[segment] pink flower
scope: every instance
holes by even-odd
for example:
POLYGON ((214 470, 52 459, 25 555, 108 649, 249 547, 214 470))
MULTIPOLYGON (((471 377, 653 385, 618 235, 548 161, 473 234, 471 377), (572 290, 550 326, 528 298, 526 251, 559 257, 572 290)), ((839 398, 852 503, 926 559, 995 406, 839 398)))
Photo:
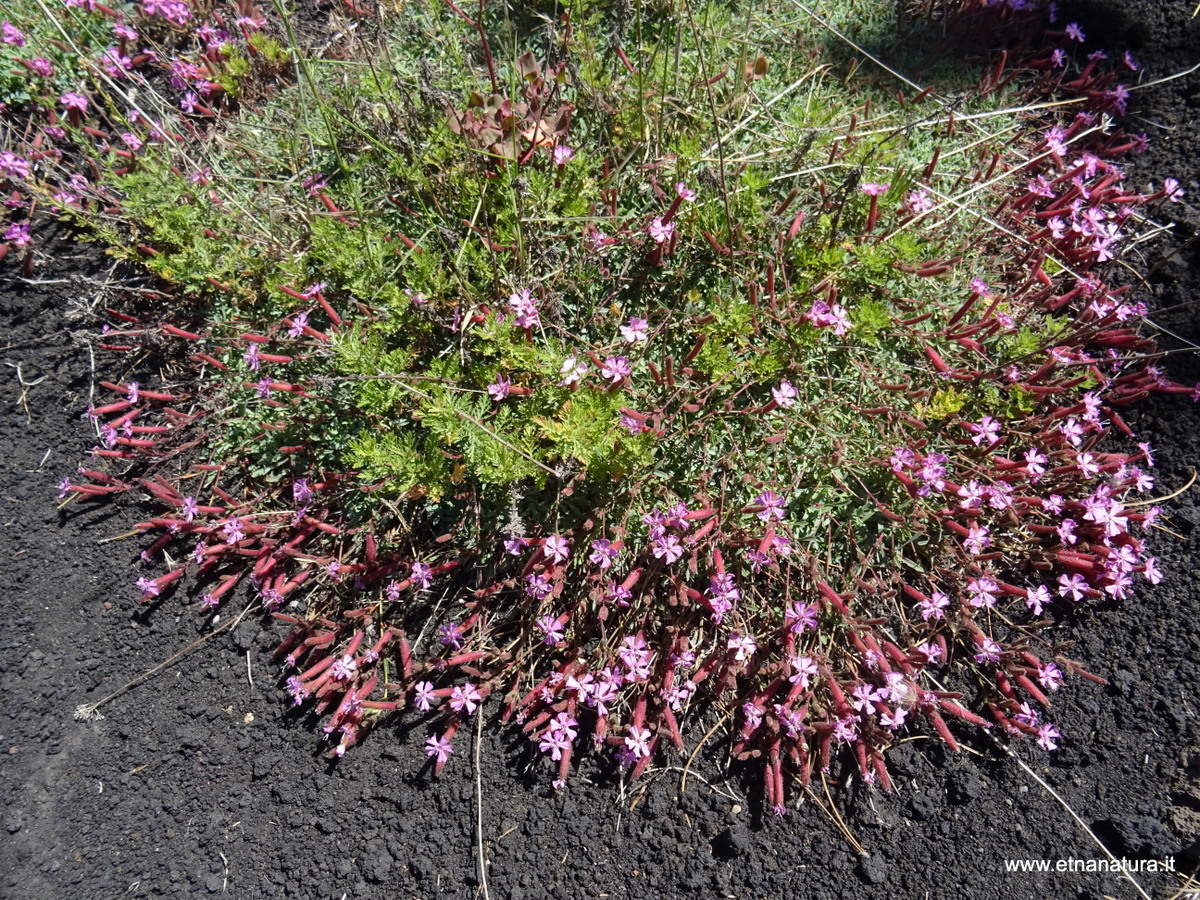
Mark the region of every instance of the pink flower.
POLYGON ((663 560, 668 564, 672 564, 683 555, 684 549, 678 538, 674 535, 663 535, 656 540, 651 548, 655 557, 663 560))
POLYGON ((570 147, 563 144, 559 144, 553 148, 553 163, 557 166, 563 166, 573 158, 574 154, 574 150, 570 147))
POLYGON ((785 624, 793 634, 800 634, 807 630, 816 631, 818 626, 817 608, 812 604, 808 604, 793 600, 788 606, 785 613, 785 624))
POLYGON ((418 590, 425 590, 431 587, 432 581, 432 570, 429 565, 421 561, 416 561, 411 566, 411 580, 418 590))
POLYGON ((511 380, 506 376, 502 374, 498 374, 495 382, 487 387, 487 392, 495 402, 499 402, 505 399, 509 395, 511 387, 511 380))
POLYGON ((432 683, 428 681, 419 681, 414 686, 414 704, 421 711, 428 711, 436 704, 437 698, 432 683))
POLYGON ((790 682, 797 685, 803 690, 807 690, 813 678, 817 676, 819 672, 818 666, 812 658, 805 656, 793 656, 788 659, 788 664, 794 672, 789 678, 790 682))
POLYGON ((983 446, 986 441, 986 446, 989 448, 1000 442, 1000 423, 990 416, 984 416, 979 423, 970 423, 965 426, 967 430, 973 433, 972 442, 978 446, 983 446))
POLYGON ((563 377, 558 386, 571 386, 577 384, 587 373, 587 369, 586 365, 580 363, 577 357, 569 355, 560 367, 560 373, 563 377))
POLYGON ((969 531, 968 535, 963 541, 964 549, 973 556, 981 555, 987 547, 991 545, 991 539, 989 535, 989 529, 985 526, 971 525, 969 531))
POLYGON ((770 389, 772 397, 779 407, 789 408, 795 405, 798 394, 793 385, 789 382, 785 380, 780 383, 778 387, 770 389))
POLYGON ((734 653, 734 660, 739 662, 747 660, 754 656, 757 651, 757 645, 755 639, 750 634, 741 634, 736 632, 727 640, 727 648, 734 653))
POLYGON ((637 435, 647 430, 647 426, 642 422, 627 414, 622 414, 618 423, 632 435, 637 435))
POLYGON ((518 327, 528 329, 540 326, 540 318, 537 306, 537 301, 533 298, 530 290, 523 289, 511 294, 509 298, 509 305, 515 316, 515 322, 518 327))
POLYGON ((620 332, 623 340, 628 343, 634 343, 647 341, 648 336, 647 332, 648 324, 647 319, 635 317, 630 317, 627 324, 620 326, 620 332))
POLYGON ((10 242, 19 247, 25 246, 31 242, 31 228, 29 223, 13 223, 5 231, 3 236, 4 240, 10 242))
POLYGON ((592 556, 588 556, 588 562, 602 569, 607 569, 612 567, 612 560, 617 558, 617 548, 612 546, 612 541, 605 538, 596 538, 592 543, 592 556))
POLYGON ((1164 178, 1163 192, 1171 202, 1180 202, 1185 195, 1185 191, 1181 188, 1178 180, 1174 178, 1164 178))
POLYGON ((473 714, 483 697, 471 682, 466 682, 461 686, 457 686, 453 689, 450 700, 450 705, 455 711, 464 712, 468 715, 473 714))
POLYGON ((687 187, 684 182, 677 182, 674 187, 677 195, 680 199, 686 202, 692 202, 696 200, 697 196, 696 191, 687 187))
POLYGON ((923 188, 919 188, 909 193, 906 197, 906 203, 911 212, 918 214, 929 211, 934 205, 928 194, 927 190, 923 188))
POLYGON ((950 599, 944 592, 934 591, 929 598, 923 598, 920 602, 920 609, 923 620, 941 620, 944 616, 944 610, 950 606, 950 599))
POLYGON ((976 662, 982 664, 986 662, 995 663, 1000 661, 1001 648, 995 641, 990 638, 984 637, 979 644, 979 651, 972 657, 976 662))
POLYGON ((5 20, 0 25, 0 39, 6 44, 17 47, 22 47, 26 45, 26 40, 23 34, 16 26, 12 25, 9 21, 5 20))
POLYGON ((454 752, 452 744, 444 736, 430 736, 425 743, 425 752, 431 758, 435 757, 438 764, 444 764, 454 752))
POLYGON ((555 616, 549 614, 539 617, 535 624, 542 632, 544 636, 544 643, 548 646, 553 646, 564 639, 564 626, 555 616))
POLYGON ((606 359, 601 369, 601 376, 611 381, 614 385, 631 375, 631 368, 628 358, 621 356, 613 356, 606 359))
POLYGON ((228 544, 236 544, 244 538, 244 533, 242 529, 242 524, 237 517, 232 517, 223 525, 222 530, 225 535, 228 544))
POLYGON ((1049 590, 1045 585, 1040 585, 1027 592, 1026 603, 1035 615, 1042 616, 1044 607, 1050 604, 1052 599, 1049 590))
POLYGON ((664 223, 660 217, 656 217, 648 227, 647 231, 649 235, 655 243, 662 244, 666 243, 673 237, 675 226, 673 222, 664 223))
POLYGON ((634 758, 645 758, 650 756, 650 744, 653 734, 647 729, 641 729, 635 726, 630 726, 629 735, 624 739, 625 747, 634 758))
POLYGON ((1076 573, 1071 575, 1060 575, 1058 579, 1059 587, 1058 591, 1059 595, 1065 598, 1069 596, 1074 602, 1080 602, 1087 594, 1089 589, 1086 581, 1080 574, 1076 573))
POLYGON ((0 153, 0 176, 17 179, 24 179, 29 177, 30 171, 30 164, 26 159, 6 150, 0 153))
POLYGON ((1068 38, 1082 43, 1087 39, 1078 22, 1072 22, 1066 26, 1065 33, 1068 38))
POLYGON ((1053 663, 1048 663, 1038 669, 1038 676, 1039 683, 1048 690, 1054 691, 1058 690, 1062 682, 1063 674, 1059 668, 1053 663))
POLYGON ((783 498, 771 490, 767 490, 755 498, 754 504, 763 508, 756 513, 756 517, 763 521, 782 520, 785 516, 785 502, 783 498))
POLYGON ((1045 723, 1037 731, 1038 737, 1037 742, 1040 747, 1047 751, 1055 750, 1058 746, 1056 740, 1061 737, 1061 733, 1051 723, 1045 723))
POLYGON ((357 668, 357 663, 351 655, 347 654, 334 662, 330 668, 330 672, 333 678, 338 681, 349 681, 352 677, 357 668))
POLYGON ((555 563, 561 563, 566 561, 570 552, 570 545, 566 538, 558 535, 553 535, 545 539, 543 547, 544 551, 551 559, 555 563))
POLYGON ((885 193, 890 187, 890 183, 865 183, 861 185, 862 191, 868 195, 876 197, 885 193))

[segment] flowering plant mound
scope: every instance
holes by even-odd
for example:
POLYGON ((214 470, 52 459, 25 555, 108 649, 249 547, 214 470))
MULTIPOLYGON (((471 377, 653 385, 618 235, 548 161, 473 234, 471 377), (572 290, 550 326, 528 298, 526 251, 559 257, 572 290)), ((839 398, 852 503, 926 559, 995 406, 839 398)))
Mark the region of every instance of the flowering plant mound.
MULTIPOLYGON (((390 63, 352 68, 299 60, 295 85, 280 85, 278 27, 249 3, 236 7, 239 37, 183 15, 188 4, 141 10, 163 44, 143 65, 166 67, 181 113, 139 112, 120 150, 87 105, 35 107, 89 164, 93 180, 7 152, 0 174, 127 251, 188 301, 177 309, 116 311, 107 346, 136 348, 167 338, 202 368, 176 386, 109 384, 112 400, 90 410, 101 438, 94 466, 63 482, 64 497, 147 490, 164 509, 139 527, 158 537, 143 557, 170 565, 137 581, 144 602, 191 577, 207 610, 218 610, 242 581, 288 630, 277 651, 293 701, 321 715, 336 756, 385 716, 415 707, 431 724, 426 750, 440 772, 459 726, 491 695, 553 763, 560 786, 581 749, 608 751, 637 777, 665 744, 684 751, 687 724, 711 703, 731 715, 735 756, 764 760, 769 806, 784 811, 786 777, 829 771, 840 749, 863 779, 889 784, 884 752, 906 728, 926 728, 957 747, 952 720, 1055 746, 1049 696, 1075 667, 1044 630, 1060 610, 1127 596, 1135 578, 1159 579, 1143 535, 1154 519, 1151 447, 1101 443, 1112 428, 1131 438, 1118 409, 1167 384, 1140 329, 1145 309, 1103 275, 1145 207, 1180 198, 1177 184, 1144 196, 1124 187, 1118 159, 1146 141, 1113 123, 1128 95, 1117 79, 1137 63, 1076 56, 1079 27, 1056 28, 1034 4, 964 2, 938 25, 947 42, 987 33, 1006 38, 963 110, 950 109, 930 89, 904 100, 884 74, 851 91, 855 67, 785 27, 706 6, 697 20, 582 5, 506 66, 494 50, 526 38, 449 5, 370 48, 347 37, 338 55, 390 63), (1064 97, 1072 116, 1045 122, 1012 101, 1064 97), (436 36, 447 58, 404 68, 436 36), (233 116, 235 92, 269 98, 233 116), (975 688, 971 697, 942 688, 948 674, 975 688), (763 35, 748 56, 740 34, 763 35)), ((846 27, 821 19, 822 34, 847 42, 846 27)), ((96 5, 88 14, 124 24, 123 14, 96 5)))

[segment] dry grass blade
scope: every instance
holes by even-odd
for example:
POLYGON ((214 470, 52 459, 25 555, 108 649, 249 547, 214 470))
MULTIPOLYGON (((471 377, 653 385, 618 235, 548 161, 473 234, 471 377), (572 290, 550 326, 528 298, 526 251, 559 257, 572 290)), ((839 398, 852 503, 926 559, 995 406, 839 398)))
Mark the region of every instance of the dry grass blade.
POLYGON ((219 626, 211 632, 186 646, 163 662, 137 676, 112 693, 93 703, 82 704, 75 708, 73 718, 77 721, 89 721, 105 718, 98 713, 99 708, 156 674, 221 633, 240 623, 247 614, 258 607, 257 601, 249 605, 236 617, 219 626))

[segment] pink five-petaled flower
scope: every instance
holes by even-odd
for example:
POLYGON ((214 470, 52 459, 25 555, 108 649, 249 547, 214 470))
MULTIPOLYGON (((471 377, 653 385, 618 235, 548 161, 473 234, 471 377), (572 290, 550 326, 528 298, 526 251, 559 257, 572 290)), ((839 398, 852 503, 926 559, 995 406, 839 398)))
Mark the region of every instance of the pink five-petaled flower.
POLYGON ((991 539, 989 535, 989 529, 985 526, 981 526, 972 524, 970 527, 967 537, 963 539, 963 545, 965 550, 972 556, 978 556, 982 554, 987 547, 991 545, 991 539))
POLYGON ((304 333, 304 329, 308 326, 308 317, 306 312, 301 312, 294 316, 289 328, 288 333, 289 337, 298 338, 304 333))
POLYGON ((1076 573, 1071 575, 1060 575, 1058 579, 1059 587, 1058 591, 1059 595, 1065 598, 1069 596, 1074 602, 1079 602, 1087 595, 1089 588, 1085 579, 1080 574, 1076 573))
POLYGON ((506 376, 502 374, 498 374, 494 383, 487 388, 487 392, 495 402, 499 402, 505 399, 509 395, 511 387, 511 380, 506 376))
POLYGON ((9 226, 4 233, 3 239, 19 247, 27 246, 32 240, 31 228, 30 224, 26 222, 14 223, 9 226))
POLYGON ((779 386, 771 389, 771 394, 773 399, 779 407, 789 408, 795 405, 798 394, 794 386, 789 382, 785 380, 780 382, 779 386))
POLYGON ((767 490, 754 499, 755 505, 763 507, 756 513, 756 517, 763 521, 782 520, 785 515, 785 500, 772 490, 767 490))
POLYGON ((867 195, 876 197, 886 193, 890 187, 890 183, 864 183, 861 187, 862 191, 867 195))
POLYGON ((976 608, 989 608, 994 607, 998 599, 999 586, 991 577, 984 575, 970 580, 966 587, 969 594, 968 604, 976 608))
POLYGON ((542 633, 544 637, 544 644, 551 647, 564 639, 564 626, 557 617, 547 614, 538 618, 535 624, 542 633))
POLYGON ((675 535, 660 535, 654 542, 652 546, 653 555, 657 558, 662 559, 668 564, 673 564, 683 555, 684 547, 675 535))
POLYGON ((973 655, 973 659, 978 663, 982 664, 986 662, 995 663, 1000 661, 1001 648, 998 643, 990 638, 984 637, 979 644, 979 651, 973 655))
POLYGON ((227 544, 236 544, 244 538, 244 533, 242 529, 242 522, 235 516, 230 518, 223 526, 222 530, 226 537, 227 544))
POLYGON ((614 560, 618 554, 617 549, 613 547, 612 542, 604 538, 600 538, 592 541, 592 552, 589 556, 589 561, 602 570, 606 570, 612 566, 614 560))
POLYGON ((686 202, 692 202, 696 200, 697 196, 697 192, 693 189, 688 188, 684 182, 677 182, 674 187, 677 196, 682 200, 686 202))
POLYGON ((529 541, 523 537, 514 535, 503 540, 503 545, 506 552, 511 555, 516 556, 520 556, 525 549, 529 546, 529 541))
POLYGON ((59 102, 66 110, 75 110, 82 114, 87 112, 88 105, 88 101, 86 97, 74 92, 66 92, 59 97, 59 102))
POLYGON ((553 163, 557 166, 563 166, 573 158, 574 154, 574 150, 570 147, 564 144, 560 144, 554 147, 552 155, 553 157, 553 163))
POLYGON ((740 662, 745 661, 754 656, 757 651, 757 643, 752 635, 735 632, 727 641, 727 648, 734 653, 734 660, 740 662))
POLYGON ((832 327, 836 336, 844 336, 851 326, 847 311, 842 305, 835 303, 831 305, 820 299, 813 301, 809 311, 803 315, 816 327, 832 327))
POLYGON ((428 711, 435 705, 437 698, 432 683, 428 681, 419 681, 414 686, 414 704, 421 711, 428 711))
POLYGON ((438 629, 438 638, 440 643, 444 646, 452 647, 455 651, 461 649, 463 642, 463 633, 456 622, 450 621, 441 624, 438 629))
POLYGON ((528 289, 523 289, 511 294, 509 298, 509 305, 515 316, 515 322, 518 327, 528 329, 541 325, 536 301, 528 289))
POLYGON ((457 686, 453 689, 449 703, 454 710, 470 715, 476 710, 483 697, 472 682, 467 682, 460 686, 457 686))
POLYGON ((1039 683, 1048 690, 1055 691, 1061 686, 1063 675, 1062 671, 1053 663, 1048 663, 1039 668, 1038 675, 1039 683))
POLYGON ((26 43, 25 35, 13 24, 6 20, 0 24, 0 40, 9 45, 16 47, 24 47, 26 43))
POLYGON ((190 523, 194 520, 199 511, 197 502, 194 497, 184 497, 183 506, 184 521, 190 523))
POLYGON ((140 578, 136 582, 136 586, 140 591, 143 597, 155 597, 160 595, 160 588, 156 579, 140 578))
POLYGON ((648 729, 639 728, 635 726, 630 726, 629 734, 624 740, 625 746, 635 759, 649 757, 652 734, 648 729))
POLYGON ((664 223, 661 217, 656 217, 647 228, 647 232, 653 241, 658 244, 665 244, 670 240, 674 233, 675 226, 673 222, 668 222, 664 223))
POLYGON ((950 599, 947 594, 935 590, 931 595, 920 600, 920 607, 922 619, 926 621, 933 620, 940 620, 944 618, 944 611, 950 606, 950 599))
POLYGON ((628 433, 635 436, 648 430, 648 426, 643 422, 628 414, 622 414, 619 420, 620 426, 626 429, 628 433))
POLYGON ((330 672, 333 678, 338 681, 348 681, 353 677, 354 673, 357 669, 357 662, 351 655, 346 654, 334 662, 330 669, 330 672))
POLYGON ((454 752, 453 745, 444 736, 432 735, 427 739, 425 746, 425 752, 431 759, 435 757, 438 764, 444 764, 454 752))
POLYGON ((613 356, 606 359, 601 369, 601 376, 611 381, 614 385, 631 375, 631 367, 628 359, 623 356, 613 356))
POLYGON ((259 351, 257 343, 250 343, 243 355, 243 360, 251 371, 256 371, 260 368, 259 351))
POLYGON ((2 151, 0 155, 0 176, 17 179, 24 179, 29 177, 30 167, 28 160, 9 151, 2 151))
POLYGON ((968 431, 972 432, 972 441, 977 447, 986 445, 989 449, 1000 441, 1000 423, 990 416, 984 416, 979 423, 969 423, 965 426, 968 431))
POLYGON ((815 605, 793 600, 788 606, 785 612, 785 625, 794 634, 800 634, 806 630, 817 631, 818 624, 817 609, 815 605))
POLYGON ((554 588, 546 577, 537 573, 532 573, 526 577, 526 584, 524 590, 527 596, 534 600, 541 600, 550 595, 554 588))
POLYGON ((1081 43, 1086 41, 1086 37, 1080 26, 1077 22, 1072 22, 1066 26, 1065 33, 1068 38, 1081 43))
POLYGON ((573 356, 569 356, 563 362, 560 369, 560 373, 563 377, 558 384, 561 386, 571 386, 577 384, 588 372, 586 365, 580 363, 577 357, 573 356))
POLYGON ((630 317, 627 323, 618 327, 623 340, 628 343, 645 342, 648 338, 647 330, 648 328, 648 322, 646 319, 637 317, 630 317))
POLYGON ((1164 178, 1163 192, 1171 202, 1180 203, 1186 192, 1181 188, 1178 180, 1174 178, 1164 178))
POLYGON ((1056 740, 1061 737, 1061 733, 1051 723, 1044 723, 1037 731, 1038 736, 1037 743, 1043 749, 1049 751, 1055 750, 1058 746, 1056 740))
POLYGON ((551 727, 544 732, 539 742, 539 751, 550 754, 552 760, 558 761, 562 759, 564 753, 570 749, 572 740, 560 729, 551 727))
POLYGON ((429 589, 432 583, 432 568, 426 563, 421 561, 417 561, 411 564, 411 581, 418 591, 429 589))
POLYGON ((558 535, 553 535, 545 539, 543 547, 545 554, 551 558, 552 562, 557 563, 562 563, 566 561, 569 556, 570 550, 570 542, 565 538, 558 535))
POLYGON ((1033 614, 1039 616, 1043 614, 1044 607, 1050 604, 1052 600, 1049 590, 1045 585, 1040 585, 1027 592, 1026 601, 1027 606, 1032 610, 1033 614))

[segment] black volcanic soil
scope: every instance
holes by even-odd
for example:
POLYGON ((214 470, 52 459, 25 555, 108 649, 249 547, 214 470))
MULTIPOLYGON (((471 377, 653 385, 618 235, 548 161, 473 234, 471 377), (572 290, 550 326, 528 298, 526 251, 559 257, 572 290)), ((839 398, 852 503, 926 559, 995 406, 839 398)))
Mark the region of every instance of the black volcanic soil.
MULTIPOLYGON (((8 265, 0 272, 0 470, 0 898, 232 897, 377 898, 484 897, 478 862, 482 848, 489 898, 678 897, 1133 898, 1137 889, 1117 874, 1008 872, 1004 860, 1105 858, 1084 824, 1119 858, 1174 859, 1180 871, 1195 872, 1200 845, 1200 488, 1173 499, 1156 545, 1167 578, 1119 606, 1096 609, 1061 627, 1062 638, 1078 641, 1072 655, 1111 684, 1072 679, 1057 697, 1053 718, 1066 737, 1051 756, 1022 745, 1021 756, 1082 820, 1082 824, 1027 772, 986 742, 956 756, 927 740, 908 741, 891 756, 896 793, 833 791, 832 800, 849 833, 867 852, 861 856, 813 796, 781 820, 765 815, 754 781, 736 772, 723 779, 718 739, 681 791, 680 760, 625 788, 584 767, 556 797, 545 771, 529 772, 517 737, 488 723, 475 764, 472 735, 463 734, 443 778, 432 778, 417 735, 382 729, 334 767, 319 753, 315 722, 292 713, 268 655, 276 635, 271 625, 249 619, 180 657, 103 708, 104 720, 76 722, 72 713, 171 657, 211 631, 201 616, 175 599, 146 613, 133 597, 139 541, 118 540, 140 516, 130 504, 58 506, 56 486, 95 441, 82 417, 94 379, 119 377, 121 360, 89 352, 94 332, 87 310, 103 302, 110 268, 91 246, 43 237, 45 252, 30 282, 8 265)), ((1143 246, 1135 267, 1152 275, 1142 290, 1171 350, 1199 341, 1200 223, 1200 77, 1194 74, 1134 92, 1129 114, 1152 138, 1151 150, 1131 164, 1138 188, 1174 175, 1188 192, 1175 235, 1143 246)), ((1200 63, 1200 23, 1187 0, 1065 4, 1064 16, 1080 19, 1097 45, 1137 53, 1147 83, 1200 63)), ((1175 396, 1154 398, 1131 417, 1141 437, 1157 447, 1159 487, 1165 494, 1188 484, 1200 460, 1200 405, 1175 396)), ((1154 900, 1172 896, 1181 883, 1175 875, 1142 873, 1135 878, 1154 900)), ((1167 361, 1172 376, 1187 383, 1200 379, 1198 359, 1180 352, 1167 361)))

